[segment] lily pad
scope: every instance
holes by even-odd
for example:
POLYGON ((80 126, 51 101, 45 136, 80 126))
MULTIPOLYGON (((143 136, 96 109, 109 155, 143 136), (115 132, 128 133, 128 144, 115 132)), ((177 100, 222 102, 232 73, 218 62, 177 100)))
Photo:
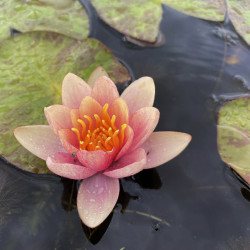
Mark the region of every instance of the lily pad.
POLYGON ((13 135, 13 129, 19 126, 38 124, 47 124, 43 111, 44 107, 61 103, 61 87, 64 76, 69 72, 74 73, 82 78, 87 80, 92 72, 100 64, 115 82, 122 82, 130 80, 129 74, 126 68, 119 63, 105 46, 95 39, 88 39, 81 41, 62 35, 51 32, 31 32, 17 35, 3 41, 0 45, 0 117, 0 152, 7 160, 25 170, 38 173, 48 173, 49 171, 44 162, 31 154, 22 147, 16 140, 13 135))
POLYGON ((6 0, 0 2, 0 18, 1 22, 0 31, 0 40, 1 40, 10 36, 10 28, 13 28, 22 32, 44 30, 57 32, 78 39, 83 39, 88 36, 89 28, 89 22, 87 13, 81 4, 76 0, 13 0, 6 0))
POLYGON ((124 34, 140 40, 151 42, 155 42, 157 38, 160 22, 162 17, 162 13, 161 2, 158 0, 139 0, 135 1, 131 0, 101 0, 103 1, 95 0, 91 0, 92 4, 96 9, 99 15, 104 21, 115 29, 124 34))
POLYGON ((229 0, 227 1, 228 7, 228 11, 230 19, 234 26, 236 30, 250 46, 250 2, 247 0, 229 0))
POLYGON ((226 10, 226 5, 224 0, 162 0, 162 2, 170 7, 175 9, 188 15, 189 15, 203 19, 207 20, 216 21, 224 21, 226 10))
POLYGON ((224 0, 174 0, 140 0, 136 1, 128 0, 101 0, 103 1, 95 0, 91 0, 99 15, 105 22, 118 31, 130 37, 152 43, 156 42, 159 31, 159 27, 162 16, 162 10, 161 3, 165 4, 177 10, 196 17, 208 20, 217 21, 223 21, 225 17, 226 7, 224 0))
POLYGON ((227 163, 230 166, 237 172, 250 184, 250 100, 249 96, 244 98, 239 98, 228 103, 221 108, 219 115, 217 131, 217 140, 219 153, 223 161, 227 163))

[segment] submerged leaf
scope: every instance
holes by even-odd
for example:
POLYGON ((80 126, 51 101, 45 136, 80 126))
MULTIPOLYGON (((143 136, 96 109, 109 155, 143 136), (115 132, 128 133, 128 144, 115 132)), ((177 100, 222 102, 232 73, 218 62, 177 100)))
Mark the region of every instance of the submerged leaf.
POLYGON ((128 81, 130 77, 127 70, 118 62, 107 48, 95 39, 87 39, 81 42, 65 36, 50 32, 30 32, 32 33, 21 34, 10 38, 2 42, 0 48, 0 120, 0 152, 7 160, 28 171, 38 173, 50 173, 44 162, 30 153, 21 146, 14 137, 13 133, 13 129, 19 126, 35 124, 46 124, 43 108, 50 105, 61 103, 61 91, 62 81, 65 75, 69 72, 74 73, 87 80, 91 73, 97 66, 102 65, 109 75, 113 78, 115 82, 121 82, 128 81))
POLYGON ((229 0, 227 1, 228 7, 228 12, 230 19, 232 22, 236 30, 243 38, 249 45, 250 43, 250 4, 249 0, 240 0, 242 1, 236 0, 229 0))
POLYGON ((115 29, 124 34, 140 40, 151 42, 155 42, 157 38, 159 27, 160 22, 162 17, 162 10, 160 1, 156 0, 140 0, 136 1, 130 0, 122 0, 118 1, 114 0, 91 0, 92 4, 96 9, 101 18, 107 23, 115 29))
POLYGON ((10 36, 10 28, 13 28, 22 32, 44 30, 57 32, 78 39, 82 39, 88 37, 89 27, 89 22, 87 13, 81 4, 76 0, 31 0, 27 1, 21 0, 6 0, 0 2, 0 18, 1 22, 0 31, 0 40, 1 40, 10 36))
POLYGON ((11 176, 1 168, 0 175, 0 232, 2 233, 1 231, 6 224, 9 216, 13 214, 19 213, 21 211, 20 206, 20 205, 23 201, 23 200, 26 196, 25 188, 18 183, 17 178, 14 178, 11 176))
POLYGON ((223 161, 229 165, 237 172, 250 184, 250 98, 240 98, 232 101, 223 106, 220 112, 218 122, 217 133, 218 131, 217 140, 219 153, 223 161))
POLYGON ((23 206, 22 215, 20 218, 20 224, 22 224, 25 229, 25 231, 34 236, 38 234, 47 222, 48 223, 51 218, 55 216, 58 211, 56 208, 55 190, 49 184, 44 184, 41 189, 37 189, 33 186, 33 190, 30 190, 29 197, 22 205, 23 206))

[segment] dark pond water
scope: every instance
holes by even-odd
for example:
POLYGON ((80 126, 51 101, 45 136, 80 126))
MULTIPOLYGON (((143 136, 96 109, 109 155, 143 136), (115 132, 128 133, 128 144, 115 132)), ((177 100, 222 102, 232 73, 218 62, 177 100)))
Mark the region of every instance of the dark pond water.
POLYGON ((141 48, 124 41, 123 36, 99 20, 94 10, 88 5, 93 23, 91 36, 100 40, 123 62, 129 67, 135 78, 147 75, 154 78, 156 85, 156 97, 155 106, 162 112, 157 130, 170 130, 190 133, 193 137, 191 144, 180 156, 154 170, 143 171, 135 176, 120 180, 122 191, 114 212, 97 230, 91 230, 81 224, 75 205, 76 191, 79 183, 54 176, 40 176, 23 172, 1 160, 0 165, 0 249, 9 250, 23 249, 28 250, 61 249, 71 249, 134 250, 141 249, 145 250, 214 249, 250 249, 250 191, 221 160, 217 152, 216 135, 216 124, 218 108, 226 101, 242 95, 249 94, 250 84, 250 52, 248 47, 237 35, 229 22, 222 24, 204 21, 176 12, 165 6, 161 30, 166 39, 165 45, 159 48, 141 48))

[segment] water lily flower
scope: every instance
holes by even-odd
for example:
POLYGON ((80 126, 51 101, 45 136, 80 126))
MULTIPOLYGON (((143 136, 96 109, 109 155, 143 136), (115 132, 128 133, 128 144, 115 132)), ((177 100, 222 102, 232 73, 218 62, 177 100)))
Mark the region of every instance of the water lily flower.
POLYGON ((130 84, 120 96, 114 83, 105 75, 99 76, 95 71, 91 77, 92 81, 97 76, 93 88, 76 75, 70 73, 65 76, 62 86, 62 105, 54 105, 43 109, 49 125, 38 125, 19 127, 14 130, 15 137, 25 148, 40 158, 45 160, 48 167, 53 173, 63 177, 82 181, 79 187, 77 198, 77 207, 81 220, 89 227, 94 228, 103 222, 113 209, 117 201, 119 193, 119 178, 131 176, 145 169, 153 168, 170 160, 179 154, 190 142, 191 136, 185 133, 175 132, 153 132, 159 120, 159 110, 152 107, 155 95, 155 86, 151 77, 143 77, 130 84))

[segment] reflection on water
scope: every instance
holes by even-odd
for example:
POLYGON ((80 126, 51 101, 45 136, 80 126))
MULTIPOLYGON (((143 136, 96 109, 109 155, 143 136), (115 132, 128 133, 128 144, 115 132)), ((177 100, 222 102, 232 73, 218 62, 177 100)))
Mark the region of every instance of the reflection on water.
POLYGON ((191 144, 180 156, 155 170, 147 170, 133 177, 121 180, 121 193, 114 213, 99 227, 93 230, 83 226, 76 210, 76 191, 80 183, 53 176, 40 176, 24 173, 1 161, 0 176, 0 201, 2 205, 0 209, 2 224, 0 237, 2 249, 122 249, 184 249, 240 249, 244 246, 249 246, 250 215, 249 192, 248 186, 240 182, 228 167, 221 161, 217 151, 216 130, 217 108, 223 103, 231 98, 249 94, 250 70, 249 72, 250 50, 237 35, 230 24, 226 24, 226 29, 220 24, 193 18, 172 10, 165 6, 161 30, 167 42, 160 48, 140 48, 136 45, 132 46, 123 40, 123 36, 110 28, 99 19, 89 4, 89 8, 93 20, 91 36, 100 40, 111 49, 114 54, 128 65, 136 78, 146 75, 153 77, 156 84, 156 95, 155 106, 161 111, 161 118, 157 130, 169 130, 186 132, 194 136, 191 144), (170 227, 154 218, 170 223, 170 227))

